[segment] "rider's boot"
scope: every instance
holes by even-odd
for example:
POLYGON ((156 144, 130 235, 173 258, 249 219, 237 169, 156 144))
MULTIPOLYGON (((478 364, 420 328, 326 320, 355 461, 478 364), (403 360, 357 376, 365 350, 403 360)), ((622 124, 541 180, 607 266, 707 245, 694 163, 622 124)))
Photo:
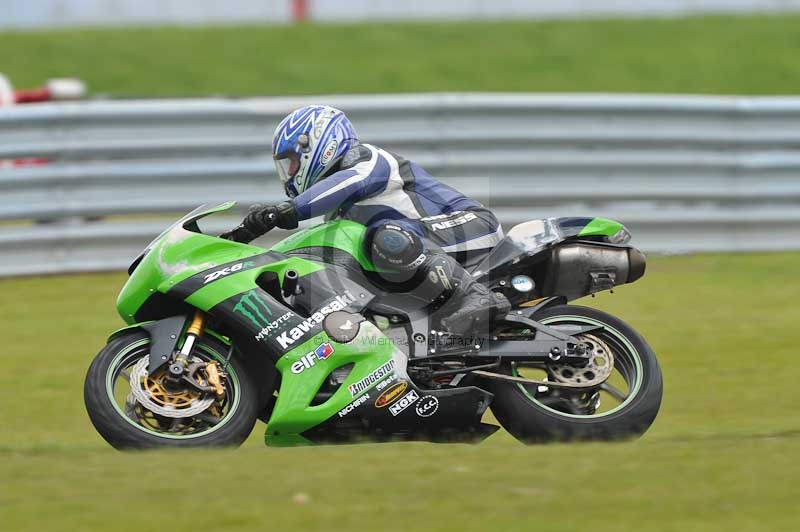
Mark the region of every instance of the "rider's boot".
POLYGON ((504 295, 495 293, 473 279, 469 273, 452 257, 443 252, 429 256, 418 272, 425 275, 424 285, 428 285, 433 293, 438 289, 441 296, 448 300, 436 313, 443 317, 440 321, 443 329, 451 334, 462 336, 473 333, 478 329, 488 329, 488 325, 494 317, 505 315, 512 307, 504 295))

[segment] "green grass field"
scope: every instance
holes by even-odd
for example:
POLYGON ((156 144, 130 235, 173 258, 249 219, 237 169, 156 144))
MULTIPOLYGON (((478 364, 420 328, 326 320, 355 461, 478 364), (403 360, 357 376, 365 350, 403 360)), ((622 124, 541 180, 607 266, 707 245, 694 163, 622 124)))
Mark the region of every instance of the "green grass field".
POLYGON ((35 86, 52 76, 77 76, 86 80, 92 92, 126 96, 157 95, 246 95, 450 91, 656 92, 739 94, 796 94, 800 85, 800 16, 707 17, 652 20, 350 25, 316 25, 182 29, 173 28, 60 31, 41 33, 0 33, 0 69, 19 86, 35 86))
POLYGON ((585 301, 623 317, 646 336, 660 356, 665 378, 663 410, 649 433, 639 441, 613 444, 564 444, 526 448, 501 431, 479 446, 408 443, 285 449, 264 448, 262 423, 242 449, 226 451, 119 453, 108 447, 92 429, 82 405, 82 382, 87 366, 108 333, 121 324, 114 311, 114 297, 125 277, 121 273, 1 280, 0 330, 7 343, 0 360, 0 524, 8 531, 168 529, 174 531, 352 530, 356 529, 507 530, 790 531, 800 522, 800 417, 797 412, 796 357, 800 253, 752 255, 718 255, 651 258, 648 275, 638 283, 585 301))
MULTIPOLYGON (((0 280, 0 332, 7 342, 0 356, 0 531, 111 531, 434 530, 651 531, 793 531, 800 522, 800 419, 796 379, 800 253, 753 255, 718 255, 652 258, 644 280, 587 302, 615 313, 641 331, 659 353, 666 383, 662 412, 647 435, 636 442, 525 447, 501 431, 481 445, 390 444, 286 449, 264 448, 262 423, 242 449, 225 451, 118 453, 94 432, 82 406, 84 372, 109 333, 121 325, 113 303, 125 276, 117 273, 0 280)), ((19 86, 36 86, 49 77, 71 75, 86 79, 92 92, 117 96, 314 94, 431 91, 586 91, 743 94, 796 94, 800 85, 800 16, 610 21, 470 24, 396 24, 376 26, 319 26, 61 31, 42 33, 0 33, 0 69, 19 86)))

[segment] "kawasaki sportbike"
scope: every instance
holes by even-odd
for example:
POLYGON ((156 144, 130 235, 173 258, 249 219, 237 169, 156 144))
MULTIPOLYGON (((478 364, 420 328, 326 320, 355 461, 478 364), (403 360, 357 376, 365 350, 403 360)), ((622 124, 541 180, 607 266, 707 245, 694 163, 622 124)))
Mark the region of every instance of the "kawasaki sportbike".
POLYGON ((656 357, 643 338, 621 320, 592 308, 568 305, 568 301, 641 278, 645 268, 644 255, 627 244, 630 236, 621 224, 601 218, 563 218, 532 221, 515 226, 499 245, 466 265, 476 279, 507 296, 513 305, 512 312, 466 338, 437 331, 436 309, 411 295, 383 290, 382 277, 362 250, 365 227, 350 221, 332 221, 298 232, 268 250, 200 233, 197 220, 233 207, 230 203, 195 209, 155 239, 133 263, 116 305, 127 327, 115 332, 90 366, 85 383, 85 404, 95 428, 112 445, 119 448, 237 445, 249 435, 257 418, 266 422, 267 445, 389 440, 480 441, 499 428, 482 420, 488 407, 502 426, 523 442, 586 439, 615 439, 641 435, 653 421, 661 404, 662 380, 656 357))

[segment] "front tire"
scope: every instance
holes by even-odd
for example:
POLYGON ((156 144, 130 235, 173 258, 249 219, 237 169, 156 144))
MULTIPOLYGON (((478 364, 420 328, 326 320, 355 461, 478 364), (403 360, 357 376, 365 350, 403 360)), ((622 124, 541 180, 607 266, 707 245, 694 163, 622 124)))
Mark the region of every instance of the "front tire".
POLYGON ((242 363, 235 357, 225 362, 227 348, 213 337, 203 337, 196 343, 192 355, 196 361, 216 364, 224 373, 224 396, 220 398, 201 394, 189 387, 185 390, 166 390, 157 377, 146 374, 146 362, 149 357, 150 336, 142 331, 136 331, 112 340, 96 357, 90 366, 85 380, 84 397, 87 412, 98 433, 116 449, 139 449, 161 447, 205 447, 238 446, 250 435, 257 416, 257 391, 246 374, 242 363), (133 387, 142 396, 142 387, 134 382, 145 382, 149 399, 137 402, 133 387), (172 412, 177 408, 191 414, 184 417, 172 412), (207 409, 197 412, 207 404, 207 409))
MULTIPOLYGON (((593 308, 567 305, 561 305, 545 309, 532 318, 548 326, 564 327, 563 332, 569 333, 569 325, 592 325, 602 327, 585 335, 583 339, 593 344, 599 353, 611 350, 612 367, 605 367, 595 364, 591 372, 585 372, 589 380, 597 377, 597 371, 608 371, 609 375, 602 384, 578 391, 558 389, 540 385, 513 383, 495 380, 486 384, 495 395, 491 408, 501 425, 523 443, 543 443, 557 441, 628 439, 642 435, 653 422, 660 408, 663 386, 661 371, 654 352, 642 337, 631 327, 612 315, 593 308)), ((523 367, 507 362, 502 368, 502 373, 536 380, 582 382, 580 372, 586 369, 553 364, 535 374, 525 375, 523 367)))

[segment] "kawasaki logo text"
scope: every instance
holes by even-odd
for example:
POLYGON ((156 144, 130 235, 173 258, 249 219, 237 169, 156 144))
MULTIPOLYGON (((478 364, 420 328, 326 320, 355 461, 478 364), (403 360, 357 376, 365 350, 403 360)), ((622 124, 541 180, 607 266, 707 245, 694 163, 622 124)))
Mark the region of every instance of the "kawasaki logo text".
POLYGON ((301 339, 316 325, 322 322, 327 314, 331 314, 332 312, 344 310, 350 304, 356 302, 356 297, 352 295, 348 290, 343 295, 335 297, 336 299, 322 307, 295 327, 277 336, 276 339, 284 349, 287 348, 301 339))

